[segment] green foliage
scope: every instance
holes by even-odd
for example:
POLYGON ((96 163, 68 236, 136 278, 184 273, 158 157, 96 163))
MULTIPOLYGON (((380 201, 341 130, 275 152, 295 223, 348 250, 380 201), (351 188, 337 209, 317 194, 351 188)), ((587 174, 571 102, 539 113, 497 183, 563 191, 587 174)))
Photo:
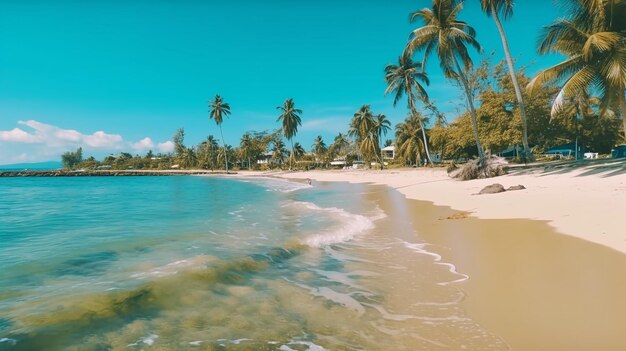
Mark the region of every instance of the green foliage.
POLYGON ((286 150, 284 142, 280 139, 273 141, 272 155, 271 159, 276 164, 281 168, 284 163, 287 156, 287 150, 286 150))
POLYGON ((395 129, 396 145, 396 155, 406 163, 415 165, 419 165, 421 159, 422 159, 421 155, 425 152, 424 143, 420 136, 421 129, 423 124, 419 120, 423 118, 422 113, 416 112, 414 114, 410 114, 404 121, 396 125, 395 129))
POLYGON ((82 162, 82 149, 80 146, 75 152, 71 152, 69 151, 62 154, 61 159, 64 169, 73 169, 79 164, 82 162))
POLYGON ((197 147, 197 155, 196 153, 197 166, 200 168, 213 170, 216 169, 218 164, 217 157, 219 146, 216 140, 213 135, 209 135, 206 140, 200 143, 197 147))
POLYGON ((321 136, 318 135, 315 139, 312 148, 313 153, 315 154, 316 164, 324 166, 326 166, 328 159, 327 151, 328 151, 326 144, 321 136))
POLYGON ((356 138, 356 145, 365 162, 369 164, 374 161, 378 161, 382 169, 383 163, 380 148, 380 140, 390 129, 390 123, 385 115, 379 114, 374 116, 369 105, 363 105, 353 116, 350 125, 348 134, 356 138))
POLYGON ((476 40, 476 33, 473 27, 457 18, 463 7, 463 1, 447 0, 432 0, 432 8, 426 8, 417 11, 411 15, 411 22, 418 20, 422 22, 423 26, 418 28, 413 31, 405 49, 411 55, 416 51, 424 51, 424 66, 427 58, 430 54, 436 53, 441 68, 445 76, 458 82, 464 89, 469 109, 476 146, 481 163, 485 162, 485 157, 478 133, 478 124, 474 106, 473 81, 466 76, 472 69, 473 63, 467 47, 472 47, 478 51, 482 51, 480 44, 476 40))
POLYGON ((223 118, 229 116, 231 113, 229 104, 223 101, 222 97, 220 95, 216 95, 213 100, 209 104, 209 117, 214 120, 219 127, 223 145, 224 149, 221 154, 223 158, 226 172, 228 173, 228 168, 229 163, 228 159, 229 151, 227 150, 227 146, 223 136, 222 127, 223 118))
POLYGON ((295 152, 293 143, 292 139, 297 133, 297 129, 301 124, 301 119, 300 115, 303 110, 295 108, 294 100, 290 98, 285 101, 283 105, 276 108, 281 111, 281 115, 276 120, 282 123, 282 132, 285 137, 291 142, 292 146, 292 151, 289 158, 290 164, 290 170, 293 166, 293 161, 295 161, 295 152))
POLYGON ((185 152, 184 137, 185 135, 184 128, 180 128, 176 130, 172 137, 172 140, 174 144, 174 150, 177 157, 182 157, 185 152))
POLYGON ((545 84, 560 83, 560 90, 553 104, 552 115, 556 115, 568 100, 582 94, 586 95, 599 94, 601 114, 610 109, 620 117, 626 130, 626 0, 601 1, 567 0, 569 14, 558 19, 545 29, 539 44, 539 52, 543 54, 556 53, 566 56, 564 61, 541 72, 529 83, 531 92, 545 84))

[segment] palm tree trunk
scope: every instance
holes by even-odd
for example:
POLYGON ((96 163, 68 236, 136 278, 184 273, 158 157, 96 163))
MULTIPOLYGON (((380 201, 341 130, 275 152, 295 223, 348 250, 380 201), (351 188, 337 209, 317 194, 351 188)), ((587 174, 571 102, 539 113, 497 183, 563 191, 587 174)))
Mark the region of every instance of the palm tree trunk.
POLYGON ((419 147, 419 145, 416 145, 416 157, 415 164, 416 168, 420 166, 421 155, 419 147))
POLYGON ((221 124, 220 125, 220 132, 222 139, 224 147, 225 166, 226 173, 228 174, 228 158, 226 146, 225 141, 223 137, 223 134, 221 124))
POLYGON ((289 169, 292 170, 293 167, 292 162, 292 158, 294 158, 294 146, 293 141, 294 140, 290 139, 291 146, 290 163, 289 169))
POLYGON ((525 159, 534 159, 529 147, 527 132, 527 118, 525 104, 519 83, 516 74, 511 56, 509 47, 505 32, 498 16, 498 14, 492 2, 491 9, 492 14, 500 35, 509 71, 509 74, 512 80, 517 100, 519 105, 522 124, 522 142, 524 150, 524 155, 525 159))
POLYGON ((484 151, 480 143, 479 137, 478 128, 477 118, 472 96, 468 82, 463 70, 458 62, 456 58, 453 58, 455 64, 458 71, 459 79, 461 82, 465 91, 471 119, 479 158, 480 166, 482 167, 486 166, 486 162, 485 155, 484 151))
POLYGON ((421 119, 417 114, 416 108, 415 107, 414 98, 411 90, 409 90, 409 107, 411 111, 412 114, 418 119, 422 133, 423 142, 424 142, 426 156, 428 160, 429 164, 433 164, 432 158, 431 158, 428 146, 427 138, 426 137, 425 128, 421 119))
POLYGON ((380 162, 381 170, 383 170, 384 169, 383 158, 381 144, 380 145, 381 140, 381 136, 379 135, 377 139, 377 147, 379 148, 378 153, 380 162))
POLYGON ((624 133, 624 141, 626 144, 626 98, 622 92, 620 95, 620 104, 621 116, 623 121, 624 133))

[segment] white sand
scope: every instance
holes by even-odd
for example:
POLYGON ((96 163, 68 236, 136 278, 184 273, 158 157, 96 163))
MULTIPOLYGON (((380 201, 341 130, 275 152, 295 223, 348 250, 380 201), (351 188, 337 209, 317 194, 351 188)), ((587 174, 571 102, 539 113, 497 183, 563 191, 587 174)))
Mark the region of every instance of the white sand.
POLYGON ((518 218, 545 220, 559 232, 610 247, 626 254, 626 161, 618 162, 599 162, 576 167, 567 167, 550 170, 538 169, 531 171, 513 171, 509 175, 488 179, 468 181, 451 180, 443 169, 410 169, 377 171, 373 170, 314 171, 264 174, 294 179, 303 179, 310 178, 316 181, 345 181, 353 183, 370 183, 386 185, 398 190, 408 198, 428 201, 458 210, 470 212, 473 217, 495 219, 518 218), (484 186, 500 182, 505 188, 520 184, 528 189, 487 195, 476 195, 484 186))

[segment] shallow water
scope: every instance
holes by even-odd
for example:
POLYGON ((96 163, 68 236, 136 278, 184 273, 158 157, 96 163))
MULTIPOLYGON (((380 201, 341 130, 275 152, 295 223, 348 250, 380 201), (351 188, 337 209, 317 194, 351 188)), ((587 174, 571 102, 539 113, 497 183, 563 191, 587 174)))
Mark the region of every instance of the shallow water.
POLYGON ((463 306, 464 294, 457 286, 468 278, 417 238, 413 217, 402 195, 379 188, 341 183, 306 185, 270 179, 234 179, 190 177, 42 178, 3 179, 0 183, 0 266, 0 350, 427 350, 508 350, 506 342, 468 317, 463 306))

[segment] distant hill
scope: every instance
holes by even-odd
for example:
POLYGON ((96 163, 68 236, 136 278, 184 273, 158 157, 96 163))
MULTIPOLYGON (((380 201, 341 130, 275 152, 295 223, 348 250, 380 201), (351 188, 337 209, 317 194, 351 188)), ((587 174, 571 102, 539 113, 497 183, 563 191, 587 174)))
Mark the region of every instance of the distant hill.
POLYGON ((33 170, 53 170, 62 168, 61 162, 55 161, 45 161, 47 162, 24 163, 0 165, 0 169, 5 170, 22 170, 26 169, 33 170))

